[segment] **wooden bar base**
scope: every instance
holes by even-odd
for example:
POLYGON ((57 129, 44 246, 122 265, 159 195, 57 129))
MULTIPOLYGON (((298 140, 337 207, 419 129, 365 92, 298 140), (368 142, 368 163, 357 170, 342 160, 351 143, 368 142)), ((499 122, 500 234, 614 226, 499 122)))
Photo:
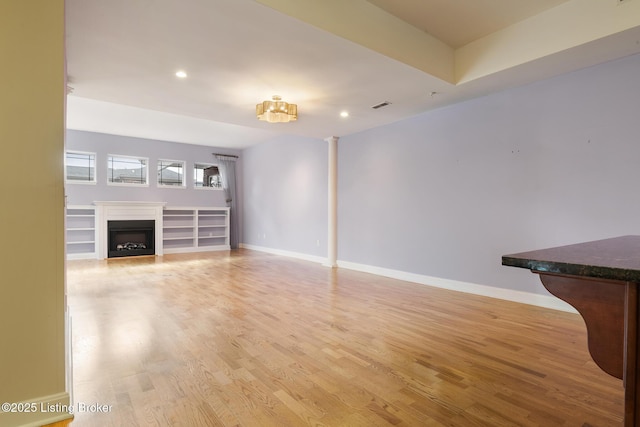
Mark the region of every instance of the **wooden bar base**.
POLYGON ((626 283, 620 282, 586 279, 573 276, 565 276, 546 274, 540 274, 540 279, 545 287, 549 292, 573 306, 580 313, 584 320, 588 331, 588 342, 590 354, 599 367, 609 374, 623 380, 624 353, 625 305, 626 283))
POLYGON ((623 380, 625 391, 625 427, 636 426, 640 423, 640 415, 638 412, 640 409, 638 387, 638 368, 640 361, 638 351, 638 287, 638 283, 628 283, 626 287, 625 304, 625 330, 624 353, 624 376, 623 380))
POLYGON ((617 238, 503 256, 503 265, 526 268, 539 275, 544 287, 554 295, 575 307, 585 321, 588 333, 588 345, 591 356, 601 369, 613 376, 622 379, 625 393, 624 427, 634 427, 640 425, 640 386, 640 358, 638 352, 639 317, 640 249, 640 236, 626 236, 617 238))

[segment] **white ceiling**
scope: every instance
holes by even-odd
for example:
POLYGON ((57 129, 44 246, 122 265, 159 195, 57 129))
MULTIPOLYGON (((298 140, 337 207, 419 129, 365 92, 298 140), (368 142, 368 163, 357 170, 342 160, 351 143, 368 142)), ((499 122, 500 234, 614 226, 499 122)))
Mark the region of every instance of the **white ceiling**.
POLYGON ((567 0, 429 0, 367 0, 371 3, 425 32, 429 33, 454 48, 458 48, 478 39, 559 5, 567 0))
POLYGON ((640 0, 565 0, 339 0, 66 0, 68 86, 74 88, 67 101, 67 127, 75 129, 240 149, 286 134, 318 138, 347 135, 418 114, 424 111, 609 60, 640 52, 640 0), (255 104, 278 94, 286 101, 298 104, 299 120, 288 124, 266 124, 255 119, 255 104), (370 107, 386 100, 392 104, 376 111, 370 107), (182 80, 175 77, 176 70, 185 70, 189 77, 182 80), (346 120, 338 114, 345 109, 351 114, 346 120))

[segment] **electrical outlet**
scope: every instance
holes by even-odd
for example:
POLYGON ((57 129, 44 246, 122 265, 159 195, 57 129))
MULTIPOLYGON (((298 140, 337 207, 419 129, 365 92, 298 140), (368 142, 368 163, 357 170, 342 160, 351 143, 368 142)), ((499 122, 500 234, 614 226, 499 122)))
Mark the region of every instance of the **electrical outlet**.
POLYGON ((318 239, 316 243, 317 247, 321 246, 320 245, 320 240, 318 239))

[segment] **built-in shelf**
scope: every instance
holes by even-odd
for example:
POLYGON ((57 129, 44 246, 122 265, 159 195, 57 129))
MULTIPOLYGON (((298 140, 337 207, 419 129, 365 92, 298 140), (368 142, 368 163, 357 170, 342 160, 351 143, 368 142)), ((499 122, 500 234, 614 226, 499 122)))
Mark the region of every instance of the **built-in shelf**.
POLYGON ((229 249, 229 208, 193 207, 165 207, 163 214, 163 244, 165 253, 171 253, 192 252, 229 249))
POLYGON ((66 245, 67 259, 87 259, 96 258, 96 232, 95 207, 88 205, 69 205, 66 210, 66 245))

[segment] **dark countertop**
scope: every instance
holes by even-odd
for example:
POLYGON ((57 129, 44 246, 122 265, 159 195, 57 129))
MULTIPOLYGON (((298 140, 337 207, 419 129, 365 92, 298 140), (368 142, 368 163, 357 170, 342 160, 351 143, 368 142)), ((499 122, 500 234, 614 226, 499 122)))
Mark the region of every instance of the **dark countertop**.
POLYGON ((502 256, 502 265, 529 269, 538 273, 553 273, 634 282, 640 282, 640 236, 624 236, 613 238, 514 254, 502 256))

